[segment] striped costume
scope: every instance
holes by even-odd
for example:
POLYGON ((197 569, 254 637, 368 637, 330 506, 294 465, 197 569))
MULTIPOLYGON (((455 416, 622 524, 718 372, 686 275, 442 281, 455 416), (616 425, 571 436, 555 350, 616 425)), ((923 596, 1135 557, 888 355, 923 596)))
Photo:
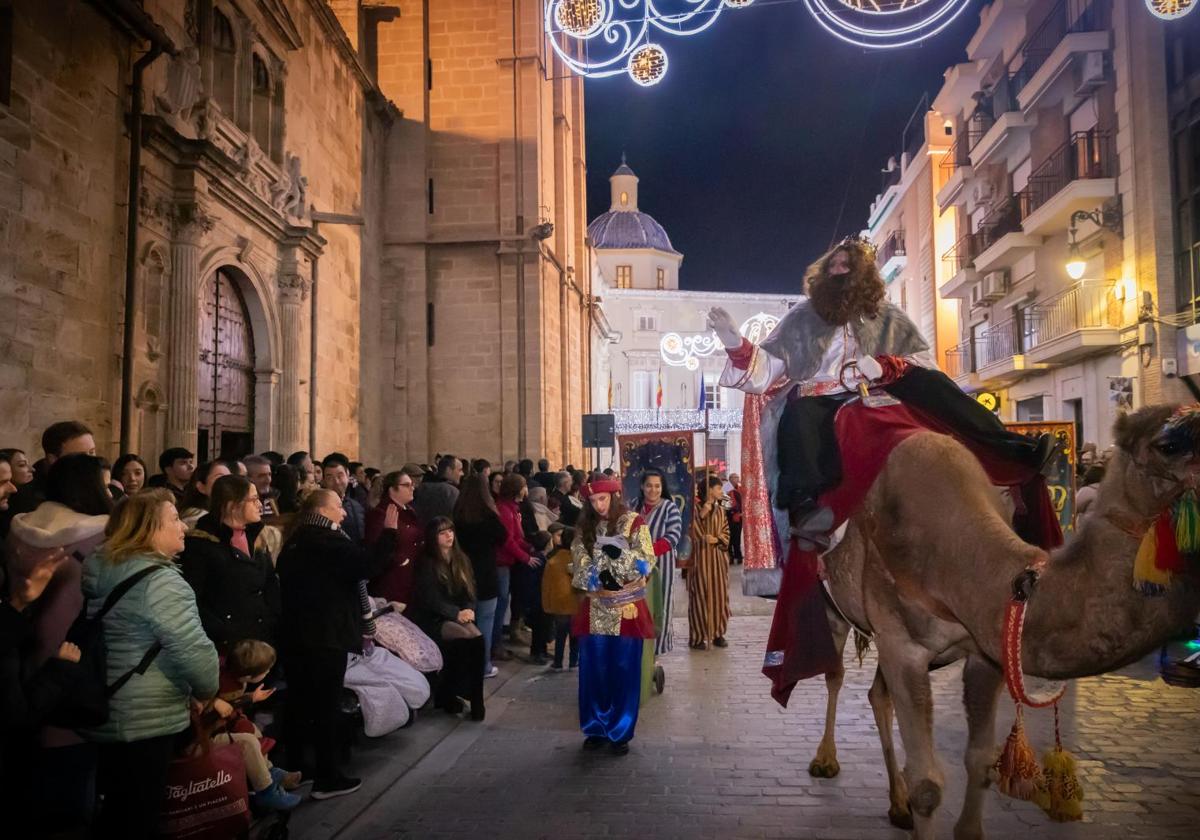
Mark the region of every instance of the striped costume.
POLYGON ((656 627, 655 655, 661 655, 673 649, 672 615, 672 589, 677 551, 682 537, 682 518, 679 508, 673 500, 664 496, 654 509, 641 508, 655 545, 656 565, 648 585, 649 601, 656 627))
POLYGON ((725 509, 720 504, 711 504, 705 514, 705 507, 698 505, 692 523, 692 552, 687 568, 687 588, 689 599, 689 644, 693 646, 719 638, 723 638, 726 632, 730 615, 728 592, 729 562, 729 527, 725 509), (707 537, 715 537, 715 544, 709 544, 707 537))

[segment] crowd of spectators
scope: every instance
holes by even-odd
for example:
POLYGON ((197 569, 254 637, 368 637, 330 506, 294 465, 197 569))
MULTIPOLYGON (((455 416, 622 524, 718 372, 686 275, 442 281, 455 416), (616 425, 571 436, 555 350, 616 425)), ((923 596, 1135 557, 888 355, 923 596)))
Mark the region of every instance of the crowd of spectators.
POLYGON ((586 474, 572 467, 553 472, 547 460, 492 464, 448 455, 384 472, 335 452, 317 460, 308 452, 258 454, 199 463, 185 447, 168 448, 155 460, 124 452, 109 466, 85 424, 65 420, 44 430, 41 457, 16 449, 0 449, 0 794, 14 837, 153 837, 160 829, 170 768, 211 742, 235 746, 244 754, 248 801, 255 814, 291 810, 305 793, 317 800, 353 793, 362 783, 346 770, 345 734, 348 716, 370 736, 407 723, 425 702, 465 720, 484 721, 484 681, 500 673, 496 663, 516 657, 560 671, 576 667, 577 655, 567 629, 579 595, 570 589, 569 550, 586 474), (89 686, 108 696, 98 717, 82 707, 89 686), (81 641, 86 627, 99 627, 102 646, 81 641))

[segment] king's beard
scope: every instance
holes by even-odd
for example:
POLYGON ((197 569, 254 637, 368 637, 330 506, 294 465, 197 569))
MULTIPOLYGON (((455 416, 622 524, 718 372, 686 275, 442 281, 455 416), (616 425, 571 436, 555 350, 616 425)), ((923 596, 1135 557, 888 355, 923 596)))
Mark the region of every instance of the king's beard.
POLYGON ((817 281, 812 283, 809 292, 810 302, 816 312, 823 320, 832 325, 841 326, 849 323, 852 318, 863 313, 854 311, 860 296, 853 293, 861 282, 856 280, 851 273, 839 275, 824 275, 817 281))

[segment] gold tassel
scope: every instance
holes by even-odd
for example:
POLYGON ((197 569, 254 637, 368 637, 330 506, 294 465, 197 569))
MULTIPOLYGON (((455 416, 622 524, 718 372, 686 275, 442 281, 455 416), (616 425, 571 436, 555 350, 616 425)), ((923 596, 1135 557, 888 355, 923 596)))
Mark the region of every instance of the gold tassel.
POLYGON ((1062 749, 1061 745, 1057 745, 1044 756, 1044 775, 1048 798, 1047 804, 1038 803, 1051 819, 1061 822, 1082 820, 1082 808, 1083 792, 1077 776, 1075 759, 1071 754, 1062 749))
POLYGON ((1022 706, 1018 702, 1015 722, 995 766, 998 777, 998 787, 1001 792, 1013 798, 1029 801, 1038 801, 1044 798, 1041 794, 1045 791, 1043 774, 1024 730, 1022 706))
POLYGON ((1160 595, 1164 593, 1171 579, 1171 572, 1164 570, 1160 570, 1157 566, 1158 549, 1157 528, 1151 525, 1146 532, 1139 546, 1135 561, 1134 572, 1134 588, 1146 595, 1160 595))

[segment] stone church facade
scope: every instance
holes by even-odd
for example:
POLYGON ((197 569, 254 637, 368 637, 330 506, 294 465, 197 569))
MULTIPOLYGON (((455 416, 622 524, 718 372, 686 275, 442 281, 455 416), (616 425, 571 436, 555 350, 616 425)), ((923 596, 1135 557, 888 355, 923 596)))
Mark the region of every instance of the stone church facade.
POLYGON ((585 279, 582 83, 543 63, 538 0, 403 0, 387 5, 357 0, 106 0, 64 3, 0 0, 1 58, 0 85, 0 307, 0 442, 37 452, 39 431, 55 419, 80 418, 93 427, 104 455, 131 450, 153 459, 165 446, 184 445, 203 457, 267 450, 342 451, 385 466, 449 451, 498 458, 527 453, 578 459, 579 416, 585 409, 591 298, 585 279), (130 103, 140 85, 140 121, 132 120, 130 103))

